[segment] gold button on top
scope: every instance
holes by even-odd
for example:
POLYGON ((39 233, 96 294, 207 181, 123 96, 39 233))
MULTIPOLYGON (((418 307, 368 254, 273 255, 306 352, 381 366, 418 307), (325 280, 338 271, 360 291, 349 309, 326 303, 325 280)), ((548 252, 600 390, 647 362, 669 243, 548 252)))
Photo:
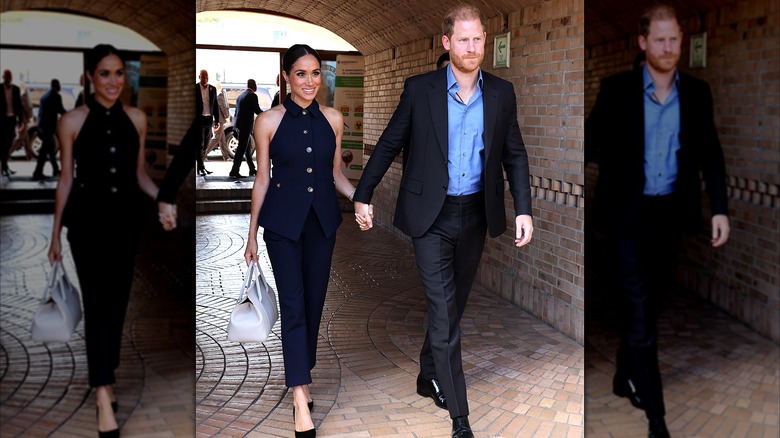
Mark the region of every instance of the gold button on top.
POLYGON ((110 147, 109 151, 110 153, 114 153, 116 152, 116 148, 114 147, 110 147))
POLYGON ((312 148, 311 147, 307 147, 306 150, 307 153, 311 153, 312 152, 312 148))
POLYGON ((307 173, 312 173, 313 171, 314 170, 310 167, 309 167, 306 169, 307 173))
POLYGON ((308 130, 304 129, 303 132, 303 134, 308 134, 308 130))
POLYGON ((313 187, 308 187, 307 190, 310 194, 311 193, 314 191, 313 187))
POLYGON ((279 188, 281 187, 281 183, 276 183, 276 187, 279 188))
POLYGON ((107 131, 108 136, 109 135, 111 134, 111 130, 109 128, 107 131))
POLYGON ((110 173, 115 174, 117 171, 116 167, 112 167, 109 169, 110 173))
POLYGON ((302 110, 302 114, 305 115, 307 114, 307 110, 302 110))
POLYGON ((115 187, 111 187, 110 190, 113 193, 115 193, 119 190, 115 187))

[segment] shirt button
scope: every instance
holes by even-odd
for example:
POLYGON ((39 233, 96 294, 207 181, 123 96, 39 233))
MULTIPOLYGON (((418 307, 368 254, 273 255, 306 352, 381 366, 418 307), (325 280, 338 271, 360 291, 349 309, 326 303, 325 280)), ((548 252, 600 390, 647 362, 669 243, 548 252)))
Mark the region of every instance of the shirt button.
POLYGON ((281 187, 281 184, 280 183, 276 183, 276 187, 279 188, 281 187))
POLYGON ((303 134, 308 134, 308 130, 304 129, 303 132, 303 134))
POLYGON ((307 190, 310 194, 311 193, 314 191, 313 187, 308 187, 307 190))
POLYGON ((110 115, 110 110, 106 110, 106 115, 110 115))
POLYGON ((306 150, 307 153, 311 153, 312 152, 312 148, 311 147, 307 147, 306 150))
POLYGON ((116 152, 116 148, 112 146, 112 147, 109 148, 109 152, 113 154, 114 153, 116 152))
POLYGON ((463 174, 460 176, 465 177, 465 173, 461 173, 463 174))
POLYGON ((112 186, 110 189, 111 193, 116 193, 118 191, 117 187, 112 186))
POLYGON ((314 170, 310 167, 309 167, 306 169, 307 173, 312 173, 313 171, 314 170))
POLYGON ((112 167, 109 169, 110 173, 115 174, 117 171, 116 167, 112 167))
POLYGON ((111 134, 111 130, 109 128, 106 133, 109 135, 111 134))
POLYGON ((302 114, 305 115, 307 115, 307 110, 302 110, 302 114))

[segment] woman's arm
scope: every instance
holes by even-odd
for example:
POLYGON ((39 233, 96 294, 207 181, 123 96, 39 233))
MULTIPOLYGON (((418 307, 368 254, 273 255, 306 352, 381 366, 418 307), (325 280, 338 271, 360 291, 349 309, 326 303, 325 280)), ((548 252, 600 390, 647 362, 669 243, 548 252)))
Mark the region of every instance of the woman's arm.
POLYGON ((139 109, 131 107, 124 107, 127 113, 133 122, 138 132, 139 138, 139 150, 137 160, 137 167, 136 172, 139 188, 154 200, 156 200, 159 190, 157 186, 148 174, 145 153, 145 144, 147 121, 146 115, 139 109))
POLYGON ((79 131, 85 120, 87 114, 86 107, 81 107, 63 115, 58 122, 57 134, 60 150, 61 166, 60 173, 55 193, 55 207, 50 246, 48 256, 50 263, 62 260, 61 233, 63 212, 71 191, 74 176, 73 159, 73 144, 79 131))

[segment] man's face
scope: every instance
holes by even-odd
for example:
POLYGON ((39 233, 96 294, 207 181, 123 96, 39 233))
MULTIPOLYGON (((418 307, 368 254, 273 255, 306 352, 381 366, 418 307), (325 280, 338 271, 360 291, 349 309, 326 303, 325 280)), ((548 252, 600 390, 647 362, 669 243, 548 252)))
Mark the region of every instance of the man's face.
POLYGON ((208 84, 208 80, 209 76, 208 77, 208 72, 204 70, 203 69, 200 73, 199 78, 201 86, 205 86, 204 87, 208 84))
POLYGON ((679 61, 681 52, 682 34, 676 19, 670 19, 666 20, 653 20, 650 25, 648 36, 639 35, 638 41, 641 49, 645 51, 648 67, 650 69, 660 73, 668 73, 674 71, 679 61))
POLYGON ((479 19, 465 21, 459 20, 455 21, 453 28, 453 34, 451 37, 443 36, 442 41, 444 48, 450 52, 450 62, 452 67, 464 73, 469 73, 475 71, 480 65, 484 58, 486 33, 482 30, 482 25, 479 19))

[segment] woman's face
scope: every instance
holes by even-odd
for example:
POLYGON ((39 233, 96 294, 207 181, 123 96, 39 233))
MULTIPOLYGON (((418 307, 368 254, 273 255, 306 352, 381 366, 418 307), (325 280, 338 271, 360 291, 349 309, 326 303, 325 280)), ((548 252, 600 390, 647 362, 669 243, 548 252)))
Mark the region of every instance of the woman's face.
POLYGON ((126 78, 124 66, 121 60, 117 55, 112 54, 103 58, 96 66, 94 73, 88 72, 88 76, 94 86, 96 99, 104 106, 110 106, 118 100, 124 87, 126 78))
POLYGON ((307 54, 298 59, 293 65, 289 75, 285 72, 285 78, 290 85, 291 91, 291 98, 299 105, 303 107, 307 107, 316 96, 322 80, 320 64, 313 55, 307 54))

